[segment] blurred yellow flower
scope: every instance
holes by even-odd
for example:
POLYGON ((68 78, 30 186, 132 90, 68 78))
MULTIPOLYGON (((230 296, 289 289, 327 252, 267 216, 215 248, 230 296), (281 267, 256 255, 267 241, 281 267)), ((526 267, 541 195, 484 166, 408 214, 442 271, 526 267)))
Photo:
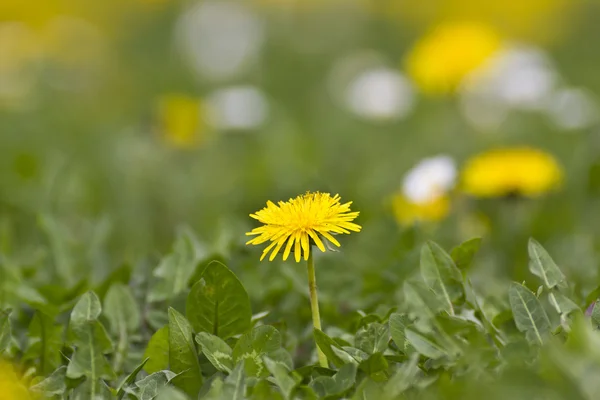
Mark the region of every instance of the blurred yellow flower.
POLYGON ((28 389, 26 384, 14 366, 6 360, 0 359, 0 400, 33 400, 37 398, 28 389))
POLYGON ((499 35, 490 27, 482 24, 474 23, 447 23, 438 26, 432 31, 417 42, 407 56, 405 61, 408 73, 424 93, 433 94, 443 94, 453 91, 461 82, 465 76, 479 67, 500 49, 502 43, 499 35))
POLYGON ((563 173, 561 168, 553 156, 538 149, 523 147, 516 148, 496 149, 478 155, 469 160, 463 168, 461 186, 463 191, 471 195, 481 197, 494 197, 515 194, 531 197, 538 196, 555 188, 561 183, 563 173))
POLYGON ((401 225, 409 225, 417 222, 436 221, 440 221, 448 215, 450 208, 450 199, 446 196, 439 196, 427 201, 415 203, 411 201, 401 194, 396 194, 392 200, 392 204, 393 212, 397 222, 401 225))
POLYGON ((201 144, 206 137, 207 132, 202 104, 198 98, 182 94, 170 94, 162 97, 159 102, 159 118, 161 133, 165 141, 172 146, 180 148, 192 148, 201 144))
POLYGON ((275 258, 283 245, 287 242, 283 255, 283 260, 287 260, 293 245, 296 262, 300 262, 302 250, 306 261, 308 259, 312 241, 322 252, 326 250, 321 237, 339 247, 341 245, 331 234, 348 234, 352 231, 357 232, 361 230, 360 226, 352 222, 359 214, 359 212, 350 212, 350 206, 352 202, 341 204, 339 195, 332 196, 328 193, 312 193, 308 192, 286 202, 279 201, 277 206, 269 200, 266 207, 250 216, 265 225, 254 229, 245 235, 259 235, 245 244, 257 245, 270 241, 272 242, 264 249, 261 260, 273 249, 269 258, 270 262, 275 258))

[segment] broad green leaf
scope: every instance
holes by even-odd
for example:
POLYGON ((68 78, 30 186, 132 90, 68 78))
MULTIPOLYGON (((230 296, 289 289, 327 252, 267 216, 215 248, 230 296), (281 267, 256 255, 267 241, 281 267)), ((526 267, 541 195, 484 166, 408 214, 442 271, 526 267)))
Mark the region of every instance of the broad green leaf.
POLYGON ((238 334, 243 334, 250 329, 252 315, 249 298, 243 286, 234 274, 224 265, 213 260, 205 269, 199 281, 194 284, 188 296, 186 304, 186 315, 195 331, 200 332, 207 332, 225 339, 238 334))
POLYGON ((471 266, 474 257, 481 245, 481 238, 473 238, 466 241, 455 247, 451 251, 451 256, 454 262, 458 269, 464 272, 471 266))
POLYGON ((374 353, 367 359, 363 361, 359 364, 359 369, 365 372, 369 377, 375 381, 380 382, 386 381, 389 377, 388 370, 389 366, 388 362, 382 353, 374 353))
POLYGON ((145 358, 135 369, 122 380, 117 389, 117 397, 119 400, 122 399, 125 394, 124 388, 129 385, 133 384, 136 378, 139 373, 144 367, 144 365, 148 362, 149 358, 145 358))
POLYGON ((233 350, 233 359, 236 366, 240 361, 244 361, 245 373, 249 376, 254 377, 267 376, 269 372, 265 369, 262 357, 265 355, 269 355, 281 348, 281 335, 274 327, 266 325, 253 328, 250 332, 243 335, 238 341, 233 350))
POLYGON ((359 329, 355 336, 355 346, 359 349, 371 355, 379 352, 383 352, 388 346, 390 339, 390 334, 388 326, 380 323, 371 323, 366 327, 359 329))
POLYGON ((323 376, 315 378, 310 384, 310 386, 320 397, 333 396, 338 396, 343 394, 347 391, 351 389, 355 382, 357 368, 356 364, 350 363, 342 366, 333 377, 327 377, 323 376))
POLYGON ((168 300, 173 298, 187 289, 189 281, 195 270, 198 259, 198 255, 196 249, 195 240, 190 230, 185 229, 180 231, 173 247, 173 251, 162 259, 160 263, 154 272, 154 274, 158 279, 156 286, 152 288, 149 294, 149 301, 152 302, 168 300))
POLYGON ((63 326, 54 323, 54 318, 38 310, 34 315, 29 326, 28 339, 28 347, 23 359, 30 360, 37 360, 39 367, 38 372, 46 377, 59 366, 61 362, 61 357, 60 352, 63 345, 62 337, 63 331, 63 326))
MULTIPOLYGON (((256 384, 252 386, 251 393, 247 399, 250 400, 284 400, 283 394, 273 385, 271 383, 272 378, 265 379, 260 379, 256 384)), ((298 392, 296 389, 294 400, 304 400, 303 397, 298 396, 298 392)))
POLYGON ((188 400, 189 398, 186 394, 175 388, 170 386, 164 386, 159 392, 157 398, 156 396, 156 400, 188 400))
POLYGON ((529 340, 535 340, 541 344, 543 343, 543 337, 550 332, 550 322, 546 313, 539 301, 531 291, 525 287, 515 282, 510 285, 509 292, 509 300, 516 325, 520 332, 525 332, 529 340))
POLYGON ((421 274, 428 287, 436 293, 445 304, 446 311, 452 315, 454 312, 453 302, 463 295, 462 282, 462 276, 451 257, 436 243, 430 241, 422 246, 420 264, 421 274))
POLYGON ((100 380, 93 380, 89 379, 84 380, 83 383, 76 387, 69 398, 69 400, 107 400, 113 398, 111 391, 104 381, 100 380))
POLYGON ((351 361, 351 356, 346 353, 338 343, 337 343, 323 332, 317 329, 314 329, 313 333, 317 345, 326 356, 329 361, 334 364, 338 368, 351 361), (334 349, 338 350, 337 353, 334 349))
POLYGON ((431 338, 429 338, 422 334, 417 332, 410 328, 405 329, 406 340, 416 349, 416 351, 425 356, 432 359, 438 359, 445 356, 449 355, 447 351, 443 347, 438 344, 431 338))
POLYGON ((48 377, 36 384, 31 387, 30 390, 35 393, 38 393, 46 397, 56 396, 64 394, 67 388, 66 385, 66 366, 61 366, 53 372, 48 377))
POLYGON ((546 288, 550 289, 558 285, 564 281, 565 277, 554 261, 547 252, 537 241, 532 238, 531 237, 528 244, 529 262, 529 270, 535 275, 541 278, 546 288))
POLYGON ((287 366, 281 363, 275 361, 265 356, 263 359, 265 365, 269 371, 273 376, 275 382, 282 392, 285 398, 286 399, 290 399, 293 391, 297 385, 301 382, 302 378, 298 375, 290 372, 287 366))
POLYGON ((139 400, 153 400, 166 385, 177 377, 177 375, 171 371, 163 370, 154 373, 136 382, 137 390, 133 392, 139 400))
POLYGON ((410 359, 403 363, 385 385, 383 390, 384 394, 383 398, 395 399, 411 386, 415 380, 416 376, 419 371, 418 363, 419 357, 417 352, 410 357, 410 359))
POLYGON ((169 326, 165 325, 153 334, 144 353, 144 358, 148 358, 148 360, 144 367, 145 371, 150 374, 167 369, 169 362, 169 326))
POLYGON ((596 301, 593 306, 591 317, 592 323, 595 329, 600 329, 600 301, 596 301))
POLYGON ((245 374, 244 371, 245 369, 243 363, 238 363, 229 376, 224 380, 222 389, 223 391, 223 399, 240 400, 244 400, 246 396, 245 394, 246 390, 245 374))
POLYGON ((204 332, 200 332, 195 338, 196 342, 201 346, 202 352, 216 369, 226 373, 230 373, 234 366, 232 351, 231 347, 224 341, 217 336, 204 332))
POLYGON ((557 293, 552 293, 555 302, 559 309, 561 314, 569 314, 574 311, 581 311, 581 308, 577 304, 567 297, 561 293, 555 292, 557 293))
POLYGON ((0 310, 0 355, 9 348, 12 339, 11 332, 11 328, 10 317, 11 309, 7 310, 0 310))
POLYGON ((406 347, 406 340, 405 329, 412 324, 411 320, 407 315, 399 313, 393 313, 389 318, 389 325, 391 336, 393 340, 396 345, 400 350, 404 351, 406 347))
POLYGON ((129 345, 129 335, 138 331, 142 320, 135 299, 128 286, 118 283, 111 286, 107 292, 104 302, 104 313, 108 320, 111 331, 117 338, 117 345, 113 363, 114 371, 121 372, 129 345))
POLYGON ((69 326, 71 342, 76 348, 68 365, 66 374, 68 378, 75 379, 85 376, 90 383, 85 386, 91 391, 90 396, 99 391, 98 380, 103 379, 109 380, 114 378, 114 374, 104 355, 112 351, 112 343, 104 327, 97 319, 101 312, 100 301, 93 292, 86 292, 79 300, 72 311, 69 326))
POLYGON ((174 385, 179 388, 192 397, 197 397, 203 381, 196 349, 193 338, 192 328, 184 316, 172 308, 169 308, 169 364, 172 371, 179 374, 173 381, 174 385))

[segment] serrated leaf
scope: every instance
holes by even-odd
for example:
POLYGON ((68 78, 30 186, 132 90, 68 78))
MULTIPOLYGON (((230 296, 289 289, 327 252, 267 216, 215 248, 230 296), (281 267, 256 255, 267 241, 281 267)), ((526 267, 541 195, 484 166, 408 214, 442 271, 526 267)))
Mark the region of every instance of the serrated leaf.
POLYGON ((60 395, 64 394, 67 388, 65 378, 66 380, 66 366, 61 366, 53 372, 48 377, 36 384, 31 387, 30 390, 35 393, 38 393, 44 397, 48 397, 60 395))
POLYGON ((133 384, 136 378, 139 373, 144 367, 147 362, 148 362, 149 358, 145 358, 135 369, 122 380, 117 389, 117 397, 119 400, 122 399, 125 394, 124 388, 129 385, 133 384))
POLYGON ((63 330, 63 326, 54 323, 54 318, 42 312, 38 311, 34 315, 29 326, 28 339, 28 348, 23 358, 29 360, 37 360, 39 367, 38 372, 45 376, 51 373, 61 364, 61 357, 60 352, 63 345, 62 336, 63 330))
POLYGON ((422 277, 429 288, 444 302, 446 310, 450 315, 454 314, 454 310, 453 301, 457 299, 463 295, 462 282, 462 276, 451 257, 438 245, 433 242, 429 241, 421 248, 420 268, 422 277))
POLYGON ((438 359, 449 355, 448 351, 441 346, 432 339, 408 327, 405 331, 406 338, 409 343, 415 348, 417 352, 431 359, 438 359))
POLYGON ((558 285, 564 281, 565 277, 554 261, 545 249, 537 241, 532 238, 531 237, 528 244, 529 262, 529 270, 535 275, 541 278, 546 288, 550 289, 558 285))
POLYGON ((169 364, 172 371, 179 374, 173 381, 174 385, 182 390, 191 397, 197 397, 203 381, 196 349, 193 339, 192 327, 182 314, 169 307, 169 364))
POLYGON ((253 328, 250 332, 243 335, 238 341, 233 350, 233 358, 236 365, 241 361, 244 361, 245 373, 249 376, 254 377, 267 376, 268 372, 264 366, 262 357, 278 350, 281 346, 281 334, 272 326, 265 325, 253 328))
POLYGON ((539 301, 531 291, 518 283, 514 282, 510 285, 509 292, 509 300, 517 328, 522 332, 526 333, 529 339, 533 339, 542 344, 544 336, 550 332, 550 322, 546 313, 539 301))
POLYGON ((249 297, 240 281, 226 266, 219 262, 213 261, 205 268, 199 281, 194 284, 188 296, 186 304, 186 315, 196 332, 207 332, 225 339, 238 334, 242 334, 250 330, 252 314, 249 297))
POLYGON ((473 258, 478 251, 481 245, 481 238, 473 238, 466 241, 455 247, 451 251, 451 256, 454 262, 458 269, 464 272, 471 266, 473 258))
POLYGON ((169 362, 169 326, 165 325, 153 334, 144 353, 144 358, 148 358, 148 362, 145 364, 144 369, 147 373, 151 374, 168 368, 169 362))
POLYGON ((224 341, 217 336, 204 332, 200 332, 195 338, 196 342, 201 346, 202 352, 216 369, 230 374, 234 366, 233 357, 233 352, 230 346, 224 341))
POLYGON ((387 349, 390 338, 390 334, 388 326, 380 323, 372 323, 358 330, 355 336, 355 346, 359 349, 370 355, 375 353, 382 352, 387 349))
POLYGON ((357 369, 357 365, 353 363, 349 363, 342 366, 333 377, 327 377, 323 376, 315 378, 310 384, 310 386, 316 393, 318 395, 322 397, 333 396, 338 396, 343 394, 350 389, 351 389, 355 382, 357 369))
POLYGON ((104 302, 104 313, 108 320, 111 331, 117 338, 117 342, 116 353, 114 357, 113 368, 119 373, 122 369, 123 363, 126 357, 129 344, 129 335, 136 332, 139 328, 141 323, 141 317, 135 299, 128 286, 118 283, 111 286, 107 292, 104 302))
POLYGON ((290 399, 293 391, 295 388, 302 380, 300 376, 296 374, 291 373, 287 366, 281 363, 275 361, 265 356, 263 359, 265 365, 269 371, 273 376, 275 382, 282 392, 285 398, 286 399, 290 399))
POLYGON ((404 351, 406 344, 406 340, 405 329, 412 324, 411 320, 407 315, 399 313, 393 313, 389 318, 390 333, 393 340, 396 345, 400 350, 404 351))

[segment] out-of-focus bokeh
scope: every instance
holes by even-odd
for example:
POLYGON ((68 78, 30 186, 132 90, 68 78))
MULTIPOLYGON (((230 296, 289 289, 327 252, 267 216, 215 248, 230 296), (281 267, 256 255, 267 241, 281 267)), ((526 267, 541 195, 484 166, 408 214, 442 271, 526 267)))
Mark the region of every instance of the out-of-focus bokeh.
POLYGON ((210 251, 223 256, 240 274, 254 301, 270 294, 260 287, 275 268, 284 271, 271 284, 281 289, 304 274, 280 261, 257 264, 258 249, 244 248, 245 233, 255 227, 248 215, 269 201, 285 200, 309 190, 338 193, 360 211, 361 233, 345 239, 341 254, 324 254, 319 262, 324 303, 335 293, 351 303, 371 304, 415 269, 415 258, 396 256, 428 237, 449 246, 474 236, 483 236, 484 247, 474 276, 524 278, 527 238, 532 235, 550 246, 559 264, 566 265, 572 280, 581 282, 598 277, 593 264, 600 231, 600 53, 598 49, 600 8, 597 2, 581 0, 435 0, 418 2, 391 0, 238 0, 186 1, 164 0, 81 1, 73 0, 3 0, 0 4, 0 247, 18 265, 73 263, 85 265, 92 281, 99 281, 118 265, 167 251, 179 226, 189 226, 210 251), (75 262, 59 258, 65 253, 78 255, 75 262))

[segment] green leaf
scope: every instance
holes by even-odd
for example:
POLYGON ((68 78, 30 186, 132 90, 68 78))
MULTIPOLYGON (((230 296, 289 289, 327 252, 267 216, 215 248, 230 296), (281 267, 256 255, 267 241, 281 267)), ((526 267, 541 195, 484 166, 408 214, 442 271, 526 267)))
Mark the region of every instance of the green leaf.
POLYGON ((231 347, 226 342, 214 335, 204 332, 200 332, 195 338, 196 342, 201 346, 202 352, 216 369, 230 374, 234 366, 232 351, 231 347))
POLYGON ((187 289, 189 281, 195 270, 198 257, 197 254, 195 240, 190 230, 185 229, 180 231, 174 244, 172 252, 162 259, 154 274, 158 279, 156 286, 151 289, 148 299, 152 302, 168 300, 173 298, 187 289))
POLYGON ((45 379, 34 385, 30 389, 32 392, 37 393, 46 397, 56 396, 64 394, 67 388, 66 385, 66 374, 67 366, 61 366, 45 379))
POLYGON ((125 394, 124 388, 129 385, 133 384, 136 378, 139 373, 144 367, 144 365, 148 362, 149 358, 145 358, 131 373, 124 378, 120 384, 117 389, 117 397, 119 400, 122 399, 125 394))
POLYGON ((592 311, 591 317, 592 323, 595 329, 600 329, 600 301, 596 301, 594 304, 592 311))
POLYGON ((177 375, 171 371, 163 370, 154 373, 136 382, 137 390, 133 391, 129 390, 127 392, 135 394, 139 400, 153 400, 166 385, 177 377, 177 375))
POLYGON ((379 382, 386 381, 389 377, 388 370, 389 366, 388 362, 382 353, 374 353, 367 359, 363 361, 359 364, 359 369, 365 372, 369 377, 375 381, 379 382))
POLYGON ((186 315, 196 332, 207 332, 225 339, 238 334, 242 334, 250 330, 252 314, 249 297, 240 281, 226 266, 219 262, 213 261, 205 268, 199 281, 195 283, 188 296, 186 304, 186 315))
POLYGON ((393 399, 397 398, 412 385, 419 371, 418 365, 419 357, 417 352, 410 357, 410 359, 403 363, 385 385, 383 390, 384 394, 383 398, 393 399))
POLYGON ((169 362, 169 326, 165 325, 153 334, 144 353, 144 358, 148 358, 148 361, 145 365, 144 370, 149 374, 151 374, 168 368, 169 362))
POLYGON ((0 354, 1 354, 8 349, 11 343, 12 338, 11 333, 11 328, 10 317, 11 309, 7 310, 0 310, 0 354))
POLYGON ((515 282, 510 285, 509 292, 509 300, 516 325, 520 332, 525 332, 529 340, 536 340, 539 344, 543 344, 543 337, 550 332, 550 322, 546 313, 539 301, 531 291, 525 287, 515 282))
POLYGON ((313 332, 315 340, 317 345, 326 356, 328 360, 332 363, 337 367, 341 367, 347 363, 353 362, 354 360, 349 354, 344 351, 340 345, 322 331, 315 328, 313 332))
POLYGON ((114 378, 114 374, 104 355, 112 351, 112 344, 104 327, 97 319, 101 312, 101 306, 98 297, 92 292, 86 292, 78 301, 72 311, 69 326, 71 342, 76 348, 68 365, 66 374, 68 378, 75 379, 85 376, 90 383, 86 387, 92 392, 87 394, 92 398, 103 388, 97 384, 100 379, 105 379, 109 380, 114 378))
POLYGON ((528 244, 529 262, 529 270, 535 275, 541 278, 546 288, 550 289, 558 285, 564 281, 565 277, 548 253, 537 241, 532 238, 531 237, 528 244))
POLYGON ((433 242, 429 241, 421 248, 421 255, 420 264, 421 274, 428 287, 436 293, 442 300, 446 306, 446 311, 453 316, 454 310, 453 301, 457 299, 463 295, 462 280, 462 276, 451 257, 438 245, 433 242))
POLYGON ((244 360, 245 374, 252 377, 268 376, 268 371, 266 370, 262 359, 264 355, 268 355, 280 349, 281 345, 281 335, 274 327, 266 325, 253 328, 250 332, 243 335, 238 341, 233 350, 233 357, 235 365, 244 360))
POLYGON ((245 370, 243 363, 238 363, 229 376, 224 380, 222 389, 223 391, 222 399, 241 400, 245 399, 246 386, 244 370, 245 370))
POLYGON ((349 363, 342 366, 333 377, 329 377, 323 376, 315 378, 310 384, 310 386, 320 397, 335 396, 340 396, 350 389, 351 389, 355 382, 357 369, 357 365, 353 363, 349 363))
POLYGON ((61 357, 60 352, 63 346, 62 336, 63 332, 63 326, 54 324, 54 318, 38 310, 34 315, 29 326, 28 339, 28 348, 23 358, 27 360, 38 360, 38 372, 43 375, 46 376, 56 369, 61 363, 61 357))
POLYGON ((391 336, 394 342, 399 349, 403 351, 405 350, 407 341, 406 340, 405 329, 412 324, 411 320, 407 315, 399 313, 392 313, 389 318, 389 325, 391 336))
POLYGON ((126 357, 129 344, 129 335, 138 331, 141 324, 141 317, 135 299, 128 286, 119 283, 115 283, 109 288, 104 301, 104 313, 109 322, 112 334, 118 338, 116 351, 113 364, 115 371, 121 372, 124 361, 126 357))
POLYGON ((449 355, 447 351, 443 347, 436 343, 433 339, 415 331, 408 327, 405 331, 406 338, 409 343, 421 354, 429 358, 434 359, 438 359, 449 355))
POLYGON ((380 323, 372 323, 365 327, 359 329, 355 336, 355 346, 369 355, 384 351, 388 346, 390 339, 390 334, 388 326, 380 323))
POLYGON ((303 380, 298 374, 291 373, 287 366, 283 363, 277 362, 265 356, 263 360, 266 366, 269 371, 273 376, 276 384, 280 389, 284 395, 285 399, 290 399, 293 391, 298 384, 303 380))
POLYGON ((170 386, 164 386, 159 392, 157 398, 156 396, 156 400, 188 400, 189 398, 187 395, 175 388, 170 386))
POLYGON ((196 349, 194 343, 193 338, 192 327, 182 314, 178 313, 174 308, 169 308, 169 359, 170 369, 174 372, 179 374, 173 381, 174 385, 179 388, 192 397, 197 397, 203 381, 196 349))
POLYGON ((475 255, 478 251, 481 245, 481 238, 473 238, 466 241, 455 247, 451 251, 451 256, 454 262, 458 269, 464 272, 471 266, 473 259, 475 255))

